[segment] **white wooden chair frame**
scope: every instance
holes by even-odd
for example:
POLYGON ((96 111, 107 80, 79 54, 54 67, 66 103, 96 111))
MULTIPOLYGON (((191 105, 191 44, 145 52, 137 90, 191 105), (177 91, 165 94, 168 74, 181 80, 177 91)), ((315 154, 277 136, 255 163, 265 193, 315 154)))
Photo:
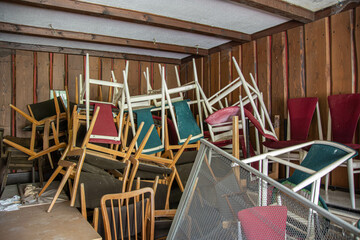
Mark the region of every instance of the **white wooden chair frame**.
POLYGON ((121 137, 121 133, 124 110, 124 84, 120 83, 117 83, 115 76, 113 71, 111 71, 112 77, 113 82, 106 81, 94 79, 91 79, 90 77, 89 54, 86 54, 86 61, 85 84, 85 88, 83 88, 82 83, 82 78, 80 75, 80 102, 83 103, 85 94, 86 122, 87 129, 89 129, 90 123, 90 102, 116 105, 119 105, 120 113, 120 117, 119 121, 120 121, 118 128, 118 136, 116 137, 100 135, 91 134, 90 139, 105 139, 117 141, 120 141, 121 137), (101 86, 108 86, 114 89, 113 101, 111 102, 96 101, 90 99, 90 84, 101 86))

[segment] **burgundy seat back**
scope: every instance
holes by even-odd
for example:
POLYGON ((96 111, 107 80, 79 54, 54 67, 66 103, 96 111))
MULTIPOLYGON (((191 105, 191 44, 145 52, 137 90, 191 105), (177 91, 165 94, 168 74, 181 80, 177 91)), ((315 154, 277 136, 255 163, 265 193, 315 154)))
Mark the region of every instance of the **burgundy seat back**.
POLYGON ((297 141, 306 141, 307 139, 311 123, 315 110, 318 99, 314 97, 315 98, 294 98, 288 100, 288 108, 290 119, 290 131, 291 135, 289 139, 297 141))
POLYGON ((330 112, 331 120, 332 140, 337 142, 344 143, 352 143, 357 123, 359 119, 360 113, 360 94, 343 94, 337 95, 328 96, 328 100, 330 112))

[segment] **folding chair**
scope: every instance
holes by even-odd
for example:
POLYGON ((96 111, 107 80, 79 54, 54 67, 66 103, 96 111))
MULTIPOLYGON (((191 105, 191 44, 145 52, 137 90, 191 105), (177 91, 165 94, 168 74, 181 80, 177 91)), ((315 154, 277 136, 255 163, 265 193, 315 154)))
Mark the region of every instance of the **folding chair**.
POLYGON ((60 120, 66 120, 66 113, 63 104, 57 103, 62 101, 60 97, 45 101, 27 105, 30 115, 27 114, 18 108, 10 104, 10 107, 27 119, 31 124, 31 135, 30 139, 26 138, 20 138, 8 136, 4 136, 4 143, 22 152, 23 152, 29 156, 28 160, 32 160, 40 157, 44 155, 48 155, 51 166, 53 166, 50 153, 66 146, 66 142, 59 142, 59 135, 60 120), (43 147, 36 146, 36 137, 37 133, 41 133, 43 143, 43 147), (48 142, 51 140, 55 141, 53 145, 48 142), (54 121, 57 125, 55 127, 54 121))
MULTIPOLYGON (((303 143, 307 141, 312 118, 316 109, 317 120, 318 134, 319 140, 323 140, 322 128, 321 123, 319 106, 317 98, 296 98, 292 99, 289 99, 287 103, 288 108, 287 141, 266 141, 262 143, 269 150, 279 149, 303 143)), ((299 152, 289 153, 287 157, 288 161, 293 160, 297 160, 301 161, 306 154, 304 150, 300 149, 299 152)), ((289 178, 289 167, 286 167, 286 177, 289 178)))
MULTIPOLYGON (((327 139, 344 144, 349 147, 358 151, 360 148, 360 144, 354 143, 354 137, 357 125, 359 120, 360 114, 360 94, 342 94, 340 95, 336 95, 328 96, 329 112, 328 120, 327 139)), ((348 175, 349 188, 351 201, 351 205, 355 210, 355 197, 354 174, 360 173, 360 160, 354 160, 352 159, 345 164, 341 166, 347 167, 348 175)), ((329 176, 327 176, 325 186, 326 191, 327 193, 329 182, 329 176)))

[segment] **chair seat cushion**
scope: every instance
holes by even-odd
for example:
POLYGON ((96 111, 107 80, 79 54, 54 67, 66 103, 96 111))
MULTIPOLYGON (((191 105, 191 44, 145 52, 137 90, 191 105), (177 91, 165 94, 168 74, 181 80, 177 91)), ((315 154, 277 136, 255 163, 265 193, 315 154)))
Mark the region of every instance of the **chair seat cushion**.
MULTIPOLYGON (((100 207, 100 200, 103 195, 108 194, 117 193, 121 193, 122 191, 123 182, 117 179, 112 176, 101 175, 82 171, 80 175, 79 185, 84 182, 85 193, 86 205, 87 208, 93 208, 100 207)), ((80 208, 80 191, 77 191, 77 194, 75 206, 80 208)))
POLYGON ((206 118, 205 121, 206 122, 211 125, 229 122, 231 123, 232 121, 232 117, 235 116, 240 116, 240 108, 237 106, 230 106, 232 107, 227 107, 219 110, 215 112, 206 118))
POLYGON ((180 165, 189 163, 193 163, 195 161, 198 151, 184 151, 181 155, 177 162, 176 161, 176 165, 180 165))
POLYGON ((173 171, 169 168, 160 166, 154 164, 150 164, 141 162, 139 165, 138 170, 146 172, 149 172, 161 174, 169 174, 173 171))
POLYGON ((360 144, 347 143, 343 144, 345 145, 355 150, 356 150, 360 149, 360 144))
POLYGON ((125 168, 127 164, 118 160, 113 160, 89 154, 87 154, 85 158, 85 162, 92 165, 102 169, 109 170, 115 169, 120 170, 125 168))
POLYGON ((274 149, 280 149, 288 147, 293 146, 307 142, 308 141, 300 141, 290 140, 288 141, 276 141, 278 142, 272 141, 267 141, 263 142, 263 145, 269 148, 274 149))

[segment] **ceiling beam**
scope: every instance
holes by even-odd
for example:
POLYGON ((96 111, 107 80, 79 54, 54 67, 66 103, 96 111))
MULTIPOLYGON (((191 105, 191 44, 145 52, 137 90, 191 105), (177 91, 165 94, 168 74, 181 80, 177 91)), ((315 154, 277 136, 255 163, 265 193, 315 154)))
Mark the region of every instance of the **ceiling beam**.
POLYGON ((342 1, 340 4, 336 4, 327 8, 315 12, 315 19, 317 20, 323 18, 328 17, 335 14, 348 10, 355 8, 359 6, 360 6, 360 2, 352 2, 352 0, 344 0, 346 1, 342 1))
POLYGON ((121 46, 141 48, 182 53, 191 54, 196 54, 204 56, 209 54, 207 49, 191 47, 168 44, 162 43, 152 42, 139 40, 127 39, 116 37, 93 34, 78 32, 62 30, 50 28, 44 28, 28 26, 24 25, 0 22, 0 32, 16 33, 17 34, 37 36, 51 38, 56 38, 60 39, 81 41, 121 46))
POLYGON ((273 34, 288 30, 289 29, 304 25, 303 23, 296 21, 293 20, 276 26, 271 28, 266 29, 262 31, 257 32, 251 35, 252 39, 253 40, 254 40, 267 36, 273 35, 273 34))
POLYGON ((141 55, 133 54, 121 53, 109 52, 93 50, 72 48, 66 48, 62 47, 32 44, 16 43, 4 41, 0 41, 0 48, 15 49, 32 51, 41 52, 47 52, 67 54, 77 55, 81 55, 85 56, 87 52, 92 56, 112 58, 140 61, 152 62, 168 64, 176 64, 180 65, 182 60, 177 59, 161 57, 141 55))
POLYGON ((113 19, 130 22, 144 24, 183 31, 201 34, 228 39, 235 41, 250 41, 250 35, 240 32, 222 28, 181 20, 148 13, 125 9, 106 6, 74 0, 1 0, 4 1, 8 1, 31 6, 64 11, 100 17, 113 19))
POLYGON ((285 2, 281 0, 233 0, 231 1, 236 2, 252 7, 272 13, 298 21, 303 23, 307 23, 311 22, 315 20, 315 16, 314 12, 304 8, 285 2))

